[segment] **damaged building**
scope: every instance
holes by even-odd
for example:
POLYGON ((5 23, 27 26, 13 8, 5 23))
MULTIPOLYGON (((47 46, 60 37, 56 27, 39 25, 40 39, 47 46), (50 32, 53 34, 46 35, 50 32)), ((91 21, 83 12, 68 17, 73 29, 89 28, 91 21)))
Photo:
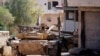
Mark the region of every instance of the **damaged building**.
MULTIPOLYGON (((48 25, 49 27, 53 25, 53 24, 57 24, 57 18, 60 17, 61 21, 63 21, 64 15, 64 14, 63 10, 58 10, 54 7, 62 7, 62 1, 60 0, 42 0, 42 2, 39 0, 37 0, 38 4, 41 6, 44 11, 43 15, 41 16, 40 16, 39 20, 39 24, 43 23, 48 25)), ((57 28, 56 27, 56 29, 57 29, 57 28)))

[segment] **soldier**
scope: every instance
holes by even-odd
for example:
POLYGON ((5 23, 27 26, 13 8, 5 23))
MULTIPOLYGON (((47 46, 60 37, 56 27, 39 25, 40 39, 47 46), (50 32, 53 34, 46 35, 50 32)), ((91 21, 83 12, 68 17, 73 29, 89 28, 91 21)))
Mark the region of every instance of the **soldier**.
POLYGON ((40 32, 46 32, 46 29, 50 28, 45 24, 43 22, 40 26, 40 32))

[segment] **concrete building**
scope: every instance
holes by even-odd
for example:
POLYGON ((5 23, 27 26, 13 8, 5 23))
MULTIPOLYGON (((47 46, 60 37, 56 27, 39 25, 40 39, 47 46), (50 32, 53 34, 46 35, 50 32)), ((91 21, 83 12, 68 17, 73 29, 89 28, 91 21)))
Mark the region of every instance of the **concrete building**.
POLYGON ((56 14, 60 12, 62 11, 60 10, 58 10, 54 7, 62 7, 62 0, 44 0, 40 1, 42 0, 37 0, 37 1, 39 5, 40 6, 41 6, 44 11, 44 14, 56 14))
POLYGON ((44 14, 40 17, 39 22, 40 24, 43 23, 47 24, 49 27, 54 24, 57 24, 57 19, 59 16, 62 22, 64 18, 64 14, 63 10, 59 10, 54 7, 62 7, 62 0, 37 0, 38 4, 41 6, 44 11, 44 14))
POLYGON ((78 27, 79 31, 79 47, 84 48, 91 49, 96 51, 100 51, 100 43, 99 45, 100 39, 100 0, 67 0, 67 2, 66 2, 68 7, 77 7, 78 9, 78 17, 79 21, 78 25, 79 23, 79 29, 78 27))
POLYGON ((78 30, 78 12, 77 7, 74 7, 68 6, 67 0, 61 0, 64 2, 62 4, 64 5, 61 7, 55 7, 59 10, 64 10, 64 18, 62 24, 62 31, 73 32, 77 32, 78 30))

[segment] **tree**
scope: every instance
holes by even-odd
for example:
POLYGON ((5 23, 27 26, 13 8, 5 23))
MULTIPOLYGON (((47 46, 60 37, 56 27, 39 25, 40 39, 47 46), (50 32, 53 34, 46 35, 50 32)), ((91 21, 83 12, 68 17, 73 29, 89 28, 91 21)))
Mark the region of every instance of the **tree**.
POLYGON ((35 24, 36 21, 38 17, 38 15, 40 15, 42 11, 41 9, 37 4, 35 0, 11 0, 9 4, 9 7, 7 8, 9 8, 11 13, 12 13, 15 18, 15 25, 26 25, 35 24))
MULTIPOLYGON (((13 24, 14 20, 14 18, 10 12, 9 11, 9 10, 3 7, 0 7, 0 24, 6 27, 11 24, 13 24)), ((5 30, 6 30, 6 29, 5 28, 5 30)))

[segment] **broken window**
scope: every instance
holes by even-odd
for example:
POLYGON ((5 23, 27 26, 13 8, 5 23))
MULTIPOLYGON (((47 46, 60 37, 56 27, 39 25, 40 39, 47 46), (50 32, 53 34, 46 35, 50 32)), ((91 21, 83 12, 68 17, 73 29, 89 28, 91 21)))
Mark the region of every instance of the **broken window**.
POLYGON ((69 12, 68 15, 68 19, 70 20, 74 20, 74 12, 69 12))
POLYGON ((53 2, 48 2, 48 10, 51 10, 53 8, 51 7, 56 7, 58 5, 58 1, 51 1, 53 2))
POLYGON ((76 12, 72 11, 66 11, 66 20, 74 20, 78 21, 78 14, 76 10, 76 12))
POLYGON ((58 1, 52 1, 52 6, 55 7, 58 5, 58 1))

